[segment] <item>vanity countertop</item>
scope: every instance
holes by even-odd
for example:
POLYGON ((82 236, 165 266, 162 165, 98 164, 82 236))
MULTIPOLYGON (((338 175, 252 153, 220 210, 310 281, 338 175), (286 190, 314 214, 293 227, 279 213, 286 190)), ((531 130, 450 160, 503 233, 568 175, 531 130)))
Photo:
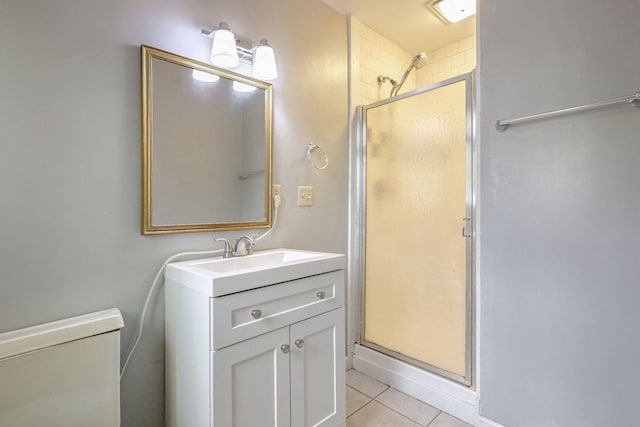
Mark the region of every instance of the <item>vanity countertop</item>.
POLYGON ((308 251, 280 248, 270 250, 258 251, 253 254, 240 257, 228 258, 217 257, 177 262, 168 264, 165 271, 165 278, 179 283, 211 297, 217 297, 283 282, 343 269, 346 267, 346 256, 341 254, 308 251))

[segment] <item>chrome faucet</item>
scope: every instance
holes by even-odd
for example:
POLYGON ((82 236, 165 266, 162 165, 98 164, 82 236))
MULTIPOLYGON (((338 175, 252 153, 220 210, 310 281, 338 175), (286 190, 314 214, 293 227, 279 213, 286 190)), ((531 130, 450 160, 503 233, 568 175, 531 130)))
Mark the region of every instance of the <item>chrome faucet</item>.
POLYGON ((253 252, 253 247, 256 243, 256 242, 252 236, 245 235, 245 236, 240 237, 236 242, 234 250, 234 256, 238 256, 238 250, 240 246, 241 243, 244 242, 245 255, 251 255, 253 252))
POLYGON ((253 247, 256 243, 256 240, 251 236, 246 235, 239 238, 236 242, 234 247, 228 239, 224 238, 216 238, 215 241, 219 241, 224 243, 223 258, 229 258, 238 256, 249 255, 253 254, 253 247), (244 249, 245 253, 241 254, 240 255, 238 251, 242 243, 244 243, 244 249))

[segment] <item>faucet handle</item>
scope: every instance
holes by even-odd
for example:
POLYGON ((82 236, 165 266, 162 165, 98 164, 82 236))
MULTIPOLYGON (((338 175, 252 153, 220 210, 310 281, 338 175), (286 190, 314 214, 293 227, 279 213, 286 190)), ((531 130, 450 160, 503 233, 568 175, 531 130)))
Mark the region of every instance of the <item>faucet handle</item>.
POLYGON ((219 241, 224 242, 225 248, 224 246, 223 258, 228 258, 232 256, 233 250, 231 242, 228 239, 224 238, 216 238, 215 241, 219 241))

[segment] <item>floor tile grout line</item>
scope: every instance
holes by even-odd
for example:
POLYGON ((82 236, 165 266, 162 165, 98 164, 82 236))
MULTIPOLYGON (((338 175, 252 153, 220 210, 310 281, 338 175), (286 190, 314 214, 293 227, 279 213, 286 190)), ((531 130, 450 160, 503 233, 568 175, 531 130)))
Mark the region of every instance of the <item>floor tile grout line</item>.
POLYGON ((348 419, 352 417, 357 413, 361 411, 361 410, 367 406, 372 402, 374 401, 374 399, 370 399, 370 400, 358 409, 355 411, 350 415, 346 418, 348 419))
POLYGON ((383 383, 380 384, 382 384, 386 387, 380 392, 373 397, 372 397, 363 391, 351 385, 347 384, 346 385, 346 386, 351 388, 356 391, 368 397, 368 398, 375 399, 381 395, 383 393, 388 390, 392 388, 391 386, 383 383))
MULTIPOLYGON (((374 399, 375 401, 379 403, 383 406, 404 417, 417 424, 421 426, 420 422, 395 409, 376 399, 374 399)), ((437 415, 427 424, 424 426, 426 427, 430 424, 440 415, 441 411, 439 411, 437 415)))
MULTIPOLYGON (((367 394, 353 386, 346 384, 347 386, 365 396, 370 400, 364 405, 353 413, 347 418, 349 418, 361 410, 368 405, 373 401, 379 403, 386 408, 419 425, 420 423, 389 406, 378 400, 377 400, 382 394, 391 389, 398 390, 389 385, 377 380, 373 379, 379 383, 385 386, 385 389, 380 392, 373 397, 371 397, 367 394)), ((432 425, 435 420, 443 413, 451 416, 451 415, 439 409, 434 407, 438 412, 436 416, 427 424, 423 427, 428 427, 432 425)), ((358 371, 353 369, 366 377, 367 375, 358 371)), ((428 405, 429 403, 423 402, 424 403, 428 405)))
POLYGON ((424 427, 429 427, 443 412, 444 411, 439 411, 439 413, 424 427))
MULTIPOLYGON (((382 394, 391 389, 394 389, 390 385, 382 383, 381 384, 385 384, 386 388, 380 392, 374 397, 372 398, 368 395, 354 387, 347 384, 347 386, 356 391, 364 395, 371 400, 349 416, 349 418, 371 403, 371 401, 375 401, 385 407, 389 409, 407 419, 419 425, 420 423, 395 409, 389 406, 378 400, 377 400, 382 394)), ((427 427, 443 412, 439 410, 434 418, 430 420, 428 424, 424 425, 427 427)))
POLYGON ((350 388, 366 397, 368 400, 367 402, 347 417, 348 420, 350 418, 361 410, 375 400, 375 398, 373 398, 364 393, 356 388, 346 383, 346 387, 350 388))
POLYGON ((350 418, 357 413, 373 402, 375 402, 397 414, 406 419, 416 424, 420 425, 419 423, 403 414, 385 405, 381 402, 376 400, 377 399, 372 399, 364 405, 349 416, 347 419, 350 418))
MULTIPOLYGON (((406 395, 418 401, 419 402, 431 407, 437 411, 438 411, 435 417, 428 422, 424 427, 428 427, 443 411, 427 403, 413 397, 414 396, 406 395)), ((384 392, 382 392, 374 399, 383 405, 401 414, 408 418, 411 418, 403 414, 399 411, 393 408, 378 400, 376 399, 381 396, 384 392)), ((402 393, 400 390, 396 389, 389 385, 387 390, 384 391, 387 391, 391 389, 401 393, 402 393)), ((420 424, 418 421, 412 419, 415 423, 420 424)))
POLYGON ((381 395, 391 388, 391 386, 385 384, 386 388, 379 393, 374 397, 373 398, 374 400, 378 398, 381 395))

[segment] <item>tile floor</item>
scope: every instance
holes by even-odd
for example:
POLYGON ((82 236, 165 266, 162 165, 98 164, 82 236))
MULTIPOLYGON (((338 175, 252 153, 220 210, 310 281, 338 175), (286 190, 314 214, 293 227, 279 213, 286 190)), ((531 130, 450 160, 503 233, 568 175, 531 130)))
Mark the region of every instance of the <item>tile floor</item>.
POLYGON ((470 425, 435 408, 355 370, 350 370, 346 372, 347 392, 347 427, 376 427, 380 426, 399 427, 466 427, 470 425))

